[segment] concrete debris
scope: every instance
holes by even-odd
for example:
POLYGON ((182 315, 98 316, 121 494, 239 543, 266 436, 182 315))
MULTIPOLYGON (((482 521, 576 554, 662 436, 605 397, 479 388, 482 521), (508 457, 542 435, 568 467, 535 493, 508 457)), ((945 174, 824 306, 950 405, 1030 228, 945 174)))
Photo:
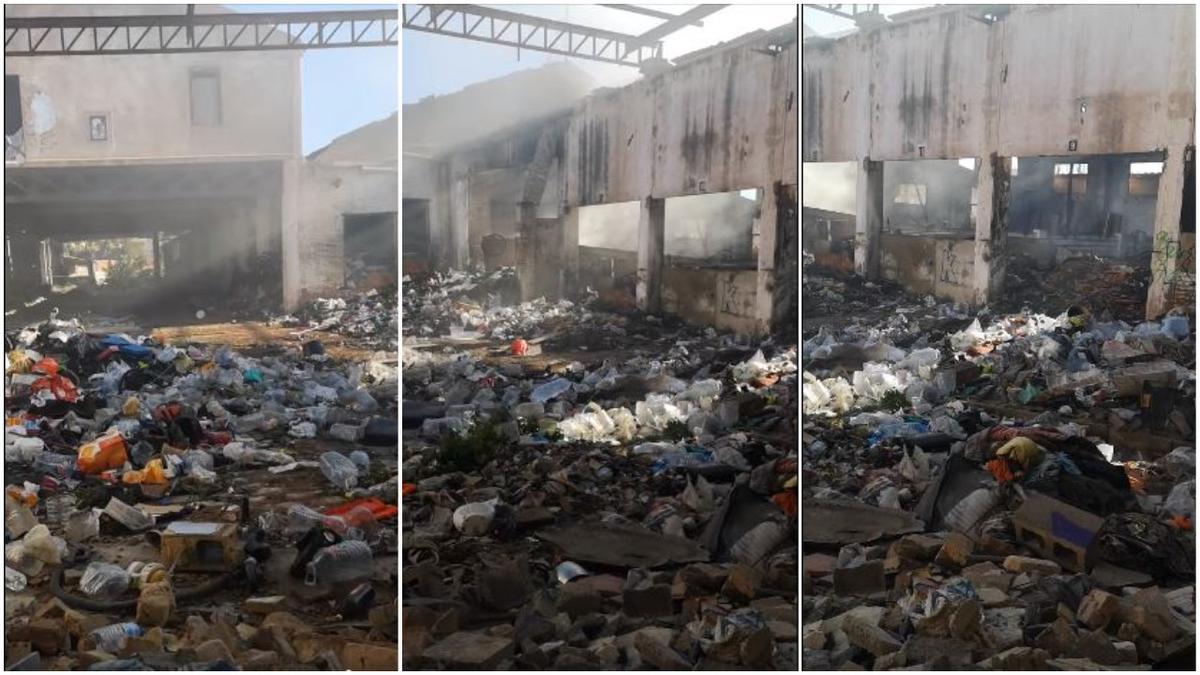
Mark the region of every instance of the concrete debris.
MULTIPOLYGON (((690 669, 717 667, 781 669, 799 660, 797 520, 799 463, 795 424, 799 390, 795 347, 686 325, 674 319, 628 311, 614 312, 596 300, 518 303, 516 278, 509 269, 434 274, 404 283, 403 405, 405 409, 403 482, 406 608, 444 606, 460 607, 458 640, 478 640, 488 668, 690 669), (486 649, 492 630, 512 631, 512 649, 486 649), (494 576, 503 559, 522 559, 521 570, 494 576), (468 508, 475 521, 450 516, 468 508)), ((420 656, 405 652, 406 668, 459 667, 432 639, 428 628, 405 631, 420 656)))
POLYGON ((990 669, 1142 669, 1180 663, 1180 650, 1194 645, 1194 437, 1192 427, 1172 423, 1172 412, 1190 419, 1195 389, 1194 335, 1189 318, 1177 313, 1158 321, 1127 324, 1081 303, 1052 316, 1023 309, 1004 314, 909 296, 892 284, 840 278, 806 267, 803 293, 817 302, 804 308, 802 399, 806 416, 802 431, 803 660, 807 667, 889 670, 950 667, 990 669))

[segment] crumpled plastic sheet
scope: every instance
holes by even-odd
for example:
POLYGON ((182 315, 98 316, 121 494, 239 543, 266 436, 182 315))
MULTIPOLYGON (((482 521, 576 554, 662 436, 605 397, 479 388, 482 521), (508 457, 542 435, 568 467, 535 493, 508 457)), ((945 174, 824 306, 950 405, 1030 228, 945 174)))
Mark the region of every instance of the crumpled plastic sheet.
POLYGON ((768 362, 760 348, 751 358, 740 364, 733 366, 732 373, 734 380, 741 383, 749 382, 756 377, 770 373, 786 374, 797 372, 796 355, 794 347, 775 356, 768 362))

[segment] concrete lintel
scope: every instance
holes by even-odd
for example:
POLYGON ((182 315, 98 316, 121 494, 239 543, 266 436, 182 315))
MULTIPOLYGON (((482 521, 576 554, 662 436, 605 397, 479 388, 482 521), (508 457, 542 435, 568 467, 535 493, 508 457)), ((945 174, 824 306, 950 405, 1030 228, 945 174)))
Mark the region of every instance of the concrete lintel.
POLYGON ((1163 170, 1159 180, 1155 213, 1151 263, 1151 282, 1147 293, 1146 319, 1156 319, 1170 309, 1170 297, 1173 283, 1178 272, 1177 265, 1183 253, 1180 243, 1180 231, 1185 174, 1186 147, 1178 146, 1166 149, 1163 170))
POLYGON ((638 264, 636 288, 636 302, 639 309, 648 312, 658 312, 661 308, 661 292, 664 262, 665 224, 665 198, 646 197, 641 203, 638 234, 638 264))
POLYGON ((868 279, 878 279, 880 271, 880 244, 883 221, 883 163, 865 158, 858 163, 858 179, 856 185, 855 268, 857 274, 868 279))

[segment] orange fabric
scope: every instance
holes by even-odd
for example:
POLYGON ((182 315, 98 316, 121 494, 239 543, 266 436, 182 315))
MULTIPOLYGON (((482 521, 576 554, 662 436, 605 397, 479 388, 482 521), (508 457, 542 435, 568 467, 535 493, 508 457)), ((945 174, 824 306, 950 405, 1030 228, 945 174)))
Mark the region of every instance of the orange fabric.
MULTIPOLYGON (((79 396, 74 384, 70 380, 63 376, 55 374, 49 374, 33 382, 31 386, 31 392, 35 394, 40 391, 46 390, 50 392, 57 400, 69 402, 75 402, 79 396)), ((57 373, 56 365, 53 372, 57 373)))
MULTIPOLYGON (((333 516, 346 515, 361 506, 370 510, 376 521, 398 516, 398 508, 388 504, 376 498, 367 498, 347 501, 340 505, 326 509, 324 514, 333 516)), ((350 523, 355 526, 360 523, 350 523)))
POLYGON ((1188 531, 1192 530, 1193 525, 1190 519, 1185 516, 1177 515, 1170 520, 1170 524, 1177 529, 1188 531))
POLYGON ((402 494, 406 496, 410 495, 415 493, 417 489, 417 485, 414 483, 404 483, 402 487, 402 494))
POLYGON ((774 503, 790 517, 795 517, 797 514, 797 495, 793 492, 782 492, 772 496, 770 500, 774 503))
POLYGON ((988 461, 984 467, 995 477, 998 482, 1005 483, 1014 480, 1015 476, 1010 468, 1007 460, 999 458, 988 461))
POLYGON ((42 359, 32 366, 31 371, 37 373, 49 376, 54 376, 58 374, 59 369, 57 361, 52 358, 47 357, 42 359))

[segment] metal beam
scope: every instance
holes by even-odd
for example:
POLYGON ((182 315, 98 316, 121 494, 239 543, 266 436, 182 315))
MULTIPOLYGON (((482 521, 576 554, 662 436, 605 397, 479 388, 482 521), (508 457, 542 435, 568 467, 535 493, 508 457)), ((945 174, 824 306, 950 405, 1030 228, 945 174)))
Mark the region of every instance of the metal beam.
MULTIPOLYGON (((677 15, 648 8, 625 4, 601 4, 600 6, 642 15, 665 20, 674 19, 677 15)), ((703 27, 703 22, 698 20, 690 23, 689 25, 699 27, 703 27)))
POLYGON ((372 46, 394 46, 398 44, 399 16, 394 10, 342 10, 338 11, 110 16, 44 17, 6 17, 4 21, 5 56, 41 56, 282 50, 372 46))
POLYGON ((403 28, 412 30, 537 51, 635 67, 648 60, 661 57, 661 43, 638 36, 475 5, 403 4, 403 28))
POLYGON ((879 4, 867 4, 863 5, 853 4, 849 5, 839 4, 806 4, 805 7, 811 9, 824 12, 836 16, 852 20, 857 20, 857 15, 862 14, 879 14, 879 4), (842 9, 846 7, 850 8, 848 12, 842 9))
POLYGON ((687 11, 670 19, 638 36, 638 40, 644 43, 658 40, 685 27, 694 21, 710 15, 728 6, 724 5, 706 4, 708 5, 698 5, 687 11))

